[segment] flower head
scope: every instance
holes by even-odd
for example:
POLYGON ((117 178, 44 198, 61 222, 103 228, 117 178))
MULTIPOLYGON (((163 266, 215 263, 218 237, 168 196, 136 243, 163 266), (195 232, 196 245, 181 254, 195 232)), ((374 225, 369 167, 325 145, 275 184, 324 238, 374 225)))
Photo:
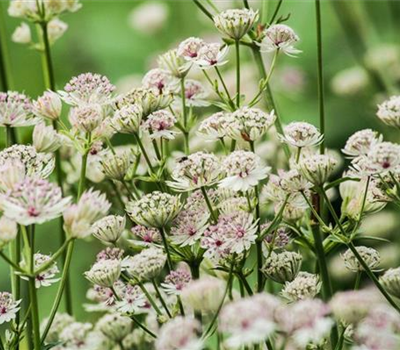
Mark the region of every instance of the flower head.
POLYGON ((21 127, 35 125, 39 120, 32 115, 32 104, 29 98, 25 95, 19 93, 15 91, 9 91, 7 92, 0 92, 0 126, 21 127))
POLYGON ((55 18, 49 22, 48 23, 48 35, 50 43, 52 44, 56 41, 61 38, 68 28, 68 24, 64 22, 57 18, 55 18))
POLYGON ((311 124, 304 122, 294 122, 287 125, 284 129, 284 135, 280 135, 280 139, 284 142, 294 147, 301 148, 305 147, 309 147, 317 145, 323 141, 323 137, 315 126, 311 124))
POLYGON ((205 119, 201 122, 198 131, 199 135, 210 141, 216 141, 222 139, 227 136, 227 131, 226 129, 228 124, 227 123, 224 112, 218 112, 205 119))
MULTIPOLYGON (((65 328, 74 322, 74 318, 68 314, 66 313, 56 313, 51 327, 46 337, 46 341, 50 343, 59 341, 59 338, 60 334, 63 330, 65 328)), ((41 326, 41 331, 44 331, 44 328, 49 320, 48 318, 47 318, 42 321, 41 326)))
POLYGON ((285 251, 284 252, 277 254, 273 252, 269 258, 267 258, 263 267, 263 271, 265 275, 276 282, 281 283, 289 282, 293 281, 298 274, 299 273, 302 261, 302 257, 300 253, 285 251))
POLYGON ((71 197, 62 198, 62 193, 60 188, 47 180, 27 178, 18 183, 6 194, 2 196, 2 208, 4 211, 4 215, 22 225, 27 226, 33 224, 40 224, 54 219, 60 216, 70 203, 71 197))
POLYGON ((167 260, 167 257, 161 249, 153 247, 151 247, 141 251, 139 254, 125 258, 122 263, 123 269, 127 271, 128 274, 137 278, 143 281, 150 280, 158 276, 164 267, 167 260))
POLYGON ((382 137, 377 132, 370 129, 364 129, 356 132, 348 139, 344 148, 342 152, 351 158, 354 158, 367 155, 374 146, 382 142, 382 137))
POLYGON ((205 46, 205 43, 203 39, 194 37, 190 37, 179 44, 179 46, 177 50, 177 54, 182 57, 188 61, 192 61, 197 59, 199 52, 200 49, 205 46))
POLYGON ((58 91, 64 101, 71 106, 78 106, 84 104, 95 104, 102 105, 110 103, 113 91, 115 90, 115 86, 111 84, 107 77, 91 73, 83 73, 71 79, 65 86, 63 91, 58 91))
POLYGON ((397 128, 400 128, 400 96, 393 96, 388 100, 384 101, 382 104, 378 105, 378 108, 377 115, 380 120, 387 125, 397 128))
POLYGON ((14 240, 17 236, 18 232, 18 227, 16 222, 12 220, 11 220, 5 216, 0 217, 0 249, 5 245, 10 242, 14 240))
POLYGON ((126 151, 119 154, 108 154, 100 161, 104 175, 108 178, 112 180, 122 181, 125 177, 133 162, 132 151, 126 151))
POLYGON ((400 268, 392 268, 388 270, 380 277, 380 282, 387 291, 391 294, 399 298, 400 294, 400 268))
POLYGON ((137 134, 139 131, 142 122, 143 110, 141 106, 137 104, 127 104, 118 109, 111 120, 111 124, 118 132, 126 134, 137 134))
POLYGON ((21 302, 21 300, 15 301, 13 297, 10 293, 6 292, 0 292, 0 325, 6 322, 8 322, 7 323, 16 318, 17 313, 20 309, 19 305, 21 302))
POLYGON ((186 76, 189 71, 191 66, 191 62, 187 61, 183 56, 179 55, 178 49, 169 50, 158 58, 159 67, 168 71, 175 77, 180 79, 186 76))
POLYGON ((132 313, 134 314, 139 313, 140 309, 146 305, 146 299, 143 293, 138 286, 134 286, 127 284, 122 290, 118 292, 118 295, 121 300, 116 302, 116 307, 119 312, 124 313, 132 313))
POLYGON ((61 147, 62 140, 60 136, 57 132, 52 125, 47 126, 43 121, 35 126, 32 136, 33 140, 33 145, 37 151, 37 152, 50 153, 54 152, 61 147))
POLYGON ((126 211, 133 221, 140 225, 159 228, 163 227, 175 218, 179 212, 181 207, 180 202, 180 197, 156 191, 146 195, 139 200, 129 202, 126 207, 126 211))
POLYGON ((70 349, 78 349, 86 346, 86 339, 89 333, 93 328, 92 324, 88 323, 72 322, 64 328, 60 334, 59 341, 62 342, 63 346, 70 349))
POLYGON ((286 283, 282 292, 282 296, 292 302, 309 298, 314 298, 319 292, 321 288, 321 283, 317 275, 306 272, 300 272, 296 278, 292 281, 286 283))
MULTIPOLYGON (((60 272, 57 266, 57 262, 54 262, 41 272, 36 274, 35 279, 35 286, 37 289, 41 287, 47 287, 52 285, 60 280, 60 278, 54 278, 60 272)), ((51 256, 38 253, 35 253, 33 258, 34 264, 34 269, 37 270, 41 269, 42 266, 46 264, 51 260, 51 256)), ((24 260, 20 263, 22 267, 26 267, 26 263, 24 260)), ((26 277, 21 277, 24 279, 26 277)))
MULTIPOLYGON (((357 246, 356 249, 358 253, 362 258, 371 270, 375 270, 380 263, 380 257, 379 253, 375 249, 363 246, 357 246)), ((356 257, 349 248, 342 256, 346 268, 353 272, 365 271, 363 267, 357 259, 356 257)))
POLYGON ((322 155, 317 154, 312 156, 306 157, 300 160, 298 170, 307 180, 316 185, 321 185, 326 182, 336 166, 337 162, 332 156, 324 154, 322 155))
POLYGON ((262 167, 260 163, 260 158, 252 152, 244 151, 234 151, 224 159, 222 165, 227 176, 220 182, 220 187, 229 188, 235 191, 246 191, 257 185, 259 181, 267 177, 270 169, 269 167, 262 167))
MULTIPOLYGON (((187 106, 202 107, 208 106, 210 103, 206 100, 209 96, 208 92, 201 82, 191 79, 186 79, 184 85, 186 102, 187 106)), ((179 94, 176 98, 179 102, 181 98, 179 94)))
POLYGON ((148 246, 154 243, 161 243, 162 238, 161 237, 159 230, 154 228, 149 228, 141 225, 137 225, 132 227, 131 231, 134 236, 142 240, 142 242, 144 246, 148 246))
POLYGON ((105 117, 103 109, 101 105, 93 103, 94 104, 86 104, 72 108, 69 114, 69 120, 72 126, 76 129, 80 131, 85 133, 89 132, 93 132, 103 121, 105 117))
POLYGON ((156 111, 149 115, 143 125, 146 130, 150 133, 150 138, 153 139, 161 139, 161 138, 165 139, 170 140, 174 139, 177 132, 169 129, 173 128, 176 122, 177 121, 175 117, 170 111, 166 110, 160 110, 156 111))
POLYGON ((105 260, 100 260, 93 265, 89 271, 85 272, 85 276, 88 280, 94 284, 104 287, 112 287, 119 277, 121 272, 121 262, 116 259, 103 259, 105 260))
POLYGON ((167 294, 175 295, 179 295, 184 288, 191 282, 192 278, 190 272, 185 269, 181 268, 176 270, 172 271, 165 277, 164 281, 161 285, 167 294))
POLYGON ((227 63, 229 61, 225 60, 229 50, 229 47, 225 45, 225 46, 218 43, 210 43, 212 44, 207 44, 202 47, 198 52, 197 58, 194 63, 200 67, 200 68, 204 69, 221 66, 227 63))
POLYGON ((260 45, 261 52, 272 52, 278 50, 283 52, 289 56, 293 56, 301 52, 300 50, 294 48, 293 45, 300 39, 293 30, 293 29, 286 25, 282 24, 276 24, 271 26, 263 32, 265 35, 260 45))
POLYGON ((112 314, 107 314, 100 319, 96 324, 96 328, 106 336, 113 341, 117 342, 121 342, 126 336, 132 332, 133 327, 133 323, 131 319, 127 316, 123 316, 117 313, 112 314))
POLYGON ((30 44, 32 40, 30 27, 27 23, 23 22, 15 29, 15 30, 12 35, 12 41, 16 43, 23 44, 30 44))
POLYGON ((120 237, 124 229, 126 224, 126 220, 125 216, 109 215, 97 221, 93 224, 91 229, 93 236, 104 242, 113 243, 117 241, 120 237))
POLYGON ((238 40, 247 34, 259 17, 258 12, 251 9, 247 9, 230 9, 220 13, 213 17, 214 23, 217 29, 222 33, 233 39, 238 40))
POLYGON ((167 94, 175 91, 176 89, 177 81, 168 70, 156 68, 147 72, 143 78, 142 81, 143 88, 158 91, 158 94, 167 94))

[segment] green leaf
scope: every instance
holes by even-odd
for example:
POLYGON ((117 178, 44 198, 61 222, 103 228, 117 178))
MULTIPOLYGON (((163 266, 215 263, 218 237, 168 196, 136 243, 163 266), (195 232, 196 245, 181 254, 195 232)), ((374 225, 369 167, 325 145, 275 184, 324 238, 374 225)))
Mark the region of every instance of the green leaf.
POLYGON ((377 241, 389 243, 391 243, 391 241, 385 238, 380 237, 368 236, 359 235, 359 236, 354 237, 353 241, 354 240, 361 240, 363 239, 377 241))

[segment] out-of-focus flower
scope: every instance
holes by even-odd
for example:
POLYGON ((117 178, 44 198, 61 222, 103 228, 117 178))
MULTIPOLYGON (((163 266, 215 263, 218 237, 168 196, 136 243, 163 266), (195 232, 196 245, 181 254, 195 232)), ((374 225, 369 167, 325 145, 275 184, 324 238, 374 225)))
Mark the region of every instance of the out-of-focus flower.
POLYGON ((361 67, 356 66, 351 68, 346 69, 339 72, 332 78, 331 84, 331 88, 336 95, 343 96, 349 96, 356 95, 364 91, 364 89, 368 86, 369 80, 367 72, 361 67))
POLYGON ((91 105, 95 104, 102 105, 111 103, 112 94, 115 89, 115 86, 111 84, 107 77, 91 73, 83 73, 71 79, 65 86, 63 91, 59 91, 61 98, 68 104, 72 106, 81 106, 87 104, 91 105))
MULTIPOLYGON (((374 249, 369 247, 361 246, 357 246, 356 249, 358 253, 366 263, 369 268, 373 270, 377 268, 380 263, 380 256, 378 252, 374 249)), ((342 256, 346 268, 353 272, 365 271, 364 269, 353 253, 349 248, 342 256)))
POLYGON ((293 46, 299 39, 296 33, 289 26, 282 24, 274 24, 264 31, 264 37, 260 45, 260 52, 272 52, 277 50, 282 52, 289 56, 294 56, 302 52, 293 46))
POLYGON ((68 24, 62 21, 57 18, 56 18, 52 20, 47 24, 48 31, 48 35, 50 43, 54 43, 56 41, 61 38, 68 28, 68 24))
POLYGON ((300 160, 298 168, 300 173, 309 181, 315 185, 321 185, 327 181, 329 177, 332 173, 337 163, 336 159, 331 156, 326 154, 322 155, 317 154, 312 156, 306 157, 300 160))
POLYGON ((392 268, 388 270, 380 277, 380 281, 384 288, 391 294, 398 298, 400 297, 400 268, 392 268))
MULTIPOLYGON (((185 97, 187 106, 202 107, 208 106, 210 104, 207 100, 209 94, 208 92, 201 82, 191 79, 186 79, 184 84, 185 92, 185 97)), ((177 103, 180 105, 181 98, 179 94, 176 97, 177 103)))
POLYGON ((143 78, 142 81, 143 88, 148 89, 157 89, 159 94, 166 94, 171 93, 175 91, 178 83, 177 79, 173 77, 171 73, 167 70, 158 68, 154 68, 147 72, 143 78))
MULTIPOLYGON (((53 278, 60 272, 56 262, 53 262, 49 267, 35 276, 35 286, 37 289, 41 287, 47 287, 52 285, 60 280, 60 278, 53 278)), ((42 266, 46 264, 51 260, 51 256, 38 253, 35 253, 33 259, 34 266, 34 270, 39 270, 42 266)), ((21 263, 22 268, 27 268, 27 263, 23 260, 21 263)), ((28 278, 22 277, 24 280, 28 278)))
POLYGON ((72 197, 62 198, 61 188, 51 183, 46 180, 26 178, 26 179, 18 183, 6 194, 1 196, 4 215, 22 225, 27 226, 33 224, 40 224, 54 219, 62 215, 62 212, 68 207, 72 197))
POLYGON ((126 210, 131 219, 138 224, 148 227, 162 228, 174 219, 180 211, 181 205, 179 196, 173 196, 163 192, 155 191, 148 194, 137 201, 130 201, 126 206, 126 210))
POLYGON ((153 34, 159 31, 164 25, 169 15, 168 7, 166 4, 157 2, 147 2, 134 7, 134 8, 130 13, 128 19, 130 26, 134 29, 144 34, 153 34))
POLYGON ((262 269, 265 275, 276 282, 280 283, 291 282, 299 273, 302 261, 302 257, 300 253, 285 251, 276 255, 273 251, 270 257, 266 259, 265 263, 262 269))
POLYGON ((252 152, 244 151, 234 151, 224 159, 222 163, 226 176, 220 183, 220 187, 229 188, 235 191, 246 191, 257 185, 259 181, 266 178, 270 170, 270 167, 263 167, 260 163, 260 158, 252 152))
POLYGON ((159 230, 154 228, 149 228, 141 225, 137 225, 133 227, 132 227, 131 231, 133 235, 141 240, 141 242, 137 241, 132 241, 132 243, 134 242, 135 244, 140 243, 145 246, 149 246, 154 243, 161 243, 162 239, 159 230))
POLYGON ((81 348, 86 345, 86 340, 87 336, 92 329, 93 328, 92 324, 88 323, 73 322, 64 328, 60 334, 59 339, 62 343, 64 347, 72 349, 77 349, 81 348))
POLYGON ((177 132, 169 129, 173 128, 176 122, 177 121, 175 117, 170 111, 166 110, 160 110, 156 111, 149 115, 143 125, 143 126, 149 133, 151 139, 163 139, 170 140, 174 139, 177 132))
POLYGON ((219 181, 219 176, 221 172, 219 160, 215 155, 203 152, 196 152, 181 160, 178 160, 177 164, 172 174, 173 182, 169 181, 166 184, 179 191, 188 191, 207 186, 211 186, 219 181))
POLYGON ((43 121, 35 126, 32 136, 33 140, 33 145, 38 152, 49 153, 54 152, 61 147, 62 142, 61 138, 56 131, 51 125, 47 126, 43 121))
POLYGON ((286 283, 281 293, 283 297, 287 299, 292 302, 309 298, 314 298, 319 292, 321 288, 321 283, 317 275, 306 272, 300 272, 296 278, 292 281, 286 283))
POLYGON ((227 122, 225 118, 225 112, 217 112, 202 121, 199 126, 198 133, 208 141, 217 141, 222 139, 227 136, 227 132, 226 128, 227 126, 227 122))
POLYGON ((181 268, 180 269, 173 271, 172 271, 165 277, 164 281, 161 285, 166 293, 168 294, 175 295, 180 295, 183 289, 191 282, 192 278, 190 272, 185 269, 181 268))
POLYGON ((43 95, 39 97, 36 101, 33 101, 33 107, 32 112, 38 117, 51 120, 56 120, 60 117, 62 108, 62 104, 60 96, 56 93, 52 91, 45 91, 43 95))
POLYGON ((156 341, 155 348, 157 350, 201 350, 203 347, 202 342, 198 335, 201 333, 201 324, 194 318, 177 316, 163 325, 160 330, 160 333, 156 341))
POLYGON ((88 280, 94 284, 104 287, 112 287, 119 277, 121 272, 121 262, 116 259, 103 259, 105 260, 100 260, 93 265, 89 271, 85 272, 85 276, 88 280))
POLYGON ((176 78, 181 79, 187 75, 191 67, 191 63, 183 58, 185 57, 180 56, 177 49, 172 49, 163 54, 159 56, 158 61, 159 67, 168 71, 176 78))
POLYGON ((23 44, 27 44, 31 43, 32 38, 31 37, 31 31, 29 25, 24 22, 22 22, 15 30, 12 35, 12 40, 16 43, 23 44))
POLYGON ((0 217, 0 249, 5 245, 10 242, 14 240, 17 236, 18 232, 18 227, 16 222, 12 220, 11 220, 5 216, 0 217))
POLYGON ((83 193, 77 204, 70 205, 64 212, 64 228, 70 237, 81 238, 85 238, 91 234, 91 228, 92 224, 106 215, 112 204, 106 199, 106 196, 99 191, 93 191, 93 188, 83 193))
POLYGON ((119 312, 124 313, 131 313, 135 314, 139 312, 141 308, 146 305, 146 299, 143 293, 138 286, 133 286, 129 284, 123 287, 122 293, 118 291, 118 296, 120 300, 116 302, 116 307, 119 312))
POLYGON ((85 104, 84 105, 75 107, 70 110, 69 116, 69 120, 72 126, 76 129, 80 131, 85 133, 89 133, 93 132, 96 128, 100 126, 105 117, 104 112, 100 104, 85 104))
POLYGON ((216 27, 221 33, 226 35, 231 38, 237 40, 241 39, 243 36, 247 34, 259 17, 258 12, 251 9, 244 9, 230 9, 220 13, 213 17, 213 20, 216 27))
POLYGON ((198 52, 197 59, 193 62, 201 68, 204 69, 221 66, 227 63, 229 61, 225 60, 229 50, 229 47, 225 45, 225 46, 218 43, 210 43, 212 44, 207 44, 202 47, 198 52))
POLYGON ((382 104, 378 105, 378 109, 377 114, 378 118, 383 122, 388 125, 396 128, 400 128, 400 96, 393 96, 388 100, 384 101, 382 104))
POLYGON ((181 292, 182 301, 187 304, 195 310, 206 312, 215 312, 218 308, 224 295, 225 287, 226 283, 219 279, 209 276, 205 276, 191 282, 185 286, 181 292))
POLYGON ((126 224, 126 220, 125 216, 109 215, 97 221, 93 224, 91 229, 93 236, 100 240, 104 242, 111 243, 115 243, 120 237, 124 229, 126 224))
POLYGON ((35 125, 39 120, 32 115, 32 104, 29 98, 25 95, 19 93, 15 91, 10 91, 6 92, 0 92, 0 126, 21 127, 35 125))
POLYGON ((16 318, 17 313, 20 309, 19 304, 20 304, 22 300, 19 300, 15 301, 13 297, 10 293, 6 292, 0 292, 0 310, 2 311, 0 314, 0 325, 4 323, 7 323, 16 318))
POLYGON ((379 133, 370 129, 364 129, 356 132, 348 139, 342 152, 351 158, 354 158, 367 155, 374 146, 382 142, 382 136, 378 134, 379 133))
POLYGON ((260 343, 266 340, 272 334, 276 327, 274 321, 274 312, 279 303, 273 296, 266 294, 257 294, 251 297, 241 299, 230 303, 222 308, 219 321, 219 327, 220 331, 230 333, 226 342, 227 349, 237 349, 242 347, 260 343))
POLYGON ((324 136, 322 135, 314 125, 304 122, 294 122, 287 125, 284 129, 284 135, 279 135, 282 142, 289 144, 291 146, 299 148, 315 146, 322 142, 324 136))
POLYGON ((190 37, 179 44, 179 46, 177 50, 177 54, 182 57, 188 61, 193 61, 197 60, 199 54, 199 50, 206 45, 206 44, 203 39, 194 37, 190 37))
POLYGON ((135 277, 142 281, 150 280, 158 276, 164 267, 167 260, 167 257, 161 249, 153 247, 142 250, 140 253, 133 256, 129 256, 123 260, 122 265, 123 269, 130 275, 135 277))
MULTIPOLYGON (((59 341, 59 339, 60 335, 64 328, 66 328, 66 327, 74 322, 74 318, 68 314, 66 313, 56 313, 51 327, 46 337, 46 341, 50 343, 59 341)), ((41 331, 43 332, 49 320, 47 318, 42 321, 41 326, 41 331)))

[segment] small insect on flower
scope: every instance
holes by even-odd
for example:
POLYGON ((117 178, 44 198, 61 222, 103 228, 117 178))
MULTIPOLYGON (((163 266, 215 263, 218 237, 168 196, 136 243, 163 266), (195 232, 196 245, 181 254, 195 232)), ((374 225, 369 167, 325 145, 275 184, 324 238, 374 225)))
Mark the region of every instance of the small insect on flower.
POLYGON ((40 224, 54 219, 62 215, 63 211, 67 208, 71 200, 71 197, 63 198, 61 190, 58 186, 45 180, 27 178, 18 183, 6 194, 1 194, 2 204, 2 208, 6 217, 13 220, 22 225, 27 226, 33 224, 40 224))
POLYGON ((319 133, 318 129, 314 125, 304 122, 294 122, 287 125, 284 129, 284 134, 279 136, 282 142, 284 142, 291 146, 299 148, 315 146, 321 143, 324 136, 319 133))
POLYGON ((109 215, 97 221, 93 224, 91 229, 93 236, 102 241, 108 243, 113 243, 117 242, 120 237, 121 236, 126 224, 126 220, 125 216, 121 216, 109 215))
POLYGON ((251 9, 244 9, 229 9, 214 16, 213 20, 216 27, 221 33, 226 35, 232 39, 239 40, 250 31, 253 25, 259 18, 258 12, 251 9))
POLYGON ((270 167, 261 166, 261 160, 255 153, 246 151, 234 151, 224 159, 222 164, 224 172, 226 173, 226 177, 220 182, 220 187, 225 188, 229 188, 235 191, 244 191, 244 192, 257 185, 259 181, 266 178, 270 170, 270 167))
POLYGON ((393 96, 388 100, 384 101, 382 104, 378 105, 377 117, 385 124, 400 129, 400 96, 393 96))
POLYGON ((264 31, 264 37, 260 45, 260 52, 268 52, 281 51, 289 56, 294 56, 302 52, 292 46, 300 39, 293 30, 293 29, 286 25, 282 24, 277 24, 271 26, 264 31))
POLYGON ((193 61, 197 60, 199 54, 199 50, 206 45, 206 44, 203 39, 194 37, 189 37, 179 44, 177 51, 177 54, 182 57, 186 60, 189 61, 193 61))
POLYGON ((166 110, 160 110, 156 111, 149 115, 143 125, 144 129, 148 131, 151 139, 160 139, 173 140, 178 132, 169 129, 173 128, 176 122, 176 118, 170 111, 166 110))
POLYGON ((109 259, 105 260, 100 260, 94 264, 90 270, 84 273, 85 277, 92 283, 104 287, 112 287, 117 280, 120 276, 121 272, 121 261, 116 259, 109 259))
POLYGON ((4 323, 7 323, 16 318, 17 313, 20 309, 19 304, 20 304, 22 300, 19 300, 15 301, 13 297, 10 293, 6 292, 0 292, 0 325, 4 323))
POLYGON ((209 68, 221 66, 227 63, 229 61, 225 59, 229 51, 229 46, 225 45, 221 45, 220 43, 212 43, 206 44, 198 51, 197 59, 193 62, 202 69, 207 69, 209 68))
POLYGON ((7 92, 0 92, 0 126, 19 127, 29 126, 34 125, 40 120, 32 114, 32 104, 30 98, 23 94, 21 94, 15 91, 9 91, 7 92))
MULTIPOLYGON (((35 286, 37 289, 41 287, 47 287, 52 285, 60 280, 60 278, 53 278, 60 272, 55 261, 49 265, 46 269, 41 272, 36 274, 35 279, 35 286)), ((43 266, 48 264, 51 260, 51 256, 38 253, 34 253, 34 270, 36 271, 42 268, 43 266)), ((28 267, 27 266, 26 262, 23 260, 20 265, 24 268, 28 267)), ((25 277, 20 278, 27 280, 29 279, 25 277)))
POLYGON ((38 97, 36 101, 33 101, 33 107, 32 111, 37 117, 52 120, 50 121, 56 120, 60 117, 62 109, 62 102, 60 96, 54 92, 49 90, 44 92, 43 96, 38 97))

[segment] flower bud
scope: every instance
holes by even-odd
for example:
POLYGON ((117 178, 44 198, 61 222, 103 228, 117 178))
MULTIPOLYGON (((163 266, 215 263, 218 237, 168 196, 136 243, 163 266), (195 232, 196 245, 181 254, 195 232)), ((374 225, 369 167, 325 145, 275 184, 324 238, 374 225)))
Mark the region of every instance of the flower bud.
POLYGON ((48 34, 50 43, 53 43, 60 38, 61 38, 68 28, 68 25, 64 22, 60 20, 57 18, 55 18, 48 23, 48 34))
POLYGON ((324 155, 315 155, 302 159, 299 164, 299 172, 309 181, 315 185, 321 185, 326 182, 333 171, 335 166, 337 162, 334 158, 329 155, 322 154, 324 155))
POLYGON ((17 223, 14 221, 4 216, 3 215, 0 219, 0 247, 2 247, 16 238, 18 231, 17 223))
POLYGON ((118 314, 107 314, 100 319, 97 323, 96 327, 106 336, 112 340, 116 342, 121 342, 126 336, 132 332, 133 324, 132 320, 129 317, 118 314))
POLYGON ((83 132, 91 132, 99 126, 104 118, 104 114, 102 108, 99 104, 91 104, 89 105, 84 105, 72 108, 69 115, 69 119, 73 127, 83 132))
POLYGON ((162 250, 158 248, 151 247, 144 250, 135 256, 124 259, 123 264, 123 268, 132 276, 138 278, 143 281, 152 279, 159 275, 162 270, 163 269, 167 259, 167 257, 162 250))
POLYGON ((38 152, 49 153, 55 152, 61 145, 61 139, 55 129, 51 125, 47 126, 44 122, 36 125, 34 129, 32 137, 33 139, 33 145, 38 152))
POLYGON ((92 266, 90 270, 84 273, 84 275, 88 280, 94 284, 104 287, 112 287, 119 277, 121 272, 121 262, 116 259, 107 259, 105 260, 101 260, 97 262, 92 266))
MULTIPOLYGON (((379 253, 375 249, 363 246, 357 246, 356 249, 358 253, 362 258, 371 270, 373 270, 379 265, 381 260, 379 253)), ((349 248, 342 256, 342 258, 347 269, 353 272, 357 272, 364 271, 364 269, 353 253, 349 248)))
POLYGON ((170 71, 173 76, 177 78, 182 78, 186 76, 189 71, 191 66, 191 62, 186 61, 182 56, 178 55, 178 51, 179 50, 176 49, 168 51, 159 57, 158 61, 159 67, 170 71))
POLYGON ((109 215, 95 222, 92 226, 92 232, 93 236, 102 241, 108 243, 115 243, 120 237, 124 229, 126 224, 126 220, 125 216, 119 216, 109 215))
POLYGON ((299 253, 287 251, 285 251, 279 254, 272 253, 270 257, 266 259, 265 263, 263 267, 263 271, 265 275, 274 281, 279 283, 292 282, 298 274, 301 266, 302 261, 302 257, 299 253))
POLYGON ((140 105, 134 104, 131 104, 123 106, 117 110, 111 122, 112 126, 121 133, 130 134, 134 134, 139 132, 142 119, 143 111, 140 105))
POLYGON ((52 120, 56 120, 60 117, 61 113, 62 105, 61 99, 58 94, 51 91, 47 91, 35 101, 33 101, 33 113, 37 116, 43 118, 52 120))
POLYGON ((306 272, 300 272, 296 278, 292 281, 286 283, 282 292, 282 296, 292 302, 309 298, 314 298, 319 292, 321 288, 321 283, 319 279, 318 275, 313 274, 306 272))
POLYGON ((17 27, 12 35, 12 39, 15 43, 24 44, 29 44, 31 41, 31 33, 29 25, 23 22, 17 27))
POLYGON ((387 270, 380 278, 380 282, 387 291, 392 295, 398 298, 400 298, 400 268, 394 268, 387 270))
POLYGON ((214 24, 219 31, 224 34, 233 39, 238 40, 242 38, 252 27, 254 23, 259 18, 258 12, 251 9, 229 9, 213 17, 214 24))
POLYGON ((132 153, 128 151, 121 154, 120 155, 116 154, 112 154, 104 158, 104 160, 101 160, 102 170, 106 177, 112 180, 122 181, 127 173, 129 169, 132 164, 132 153))

